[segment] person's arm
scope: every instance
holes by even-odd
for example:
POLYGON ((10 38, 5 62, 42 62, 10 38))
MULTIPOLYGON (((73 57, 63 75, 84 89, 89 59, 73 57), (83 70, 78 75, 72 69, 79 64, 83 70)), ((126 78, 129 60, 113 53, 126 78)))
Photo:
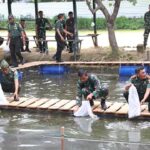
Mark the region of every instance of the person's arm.
POLYGON ((49 27, 49 30, 52 30, 52 26, 49 20, 47 18, 46 21, 49 27))
POLYGON ((60 32, 59 28, 57 28, 56 31, 60 37, 62 41, 66 41, 65 40, 60 32))
POLYGON ((128 82, 125 86, 125 91, 128 91, 132 84, 132 80, 138 76, 136 75, 132 75, 134 76, 131 76, 128 82))
POLYGON ((21 31, 21 35, 23 43, 24 46, 25 44, 25 35, 23 31, 21 31))
POLYGON ((14 79, 15 87, 14 98, 15 96, 17 100, 18 98, 18 96, 19 92, 18 94, 19 88, 19 79, 18 72, 16 71, 14 71, 14 79))
POLYGON ((78 81, 77 86, 77 94, 76 101, 76 105, 74 109, 74 112, 76 112, 82 104, 82 90, 78 81))
POLYGON ((145 93, 144 96, 144 97, 141 101, 141 105, 144 104, 150 93, 150 88, 147 88, 145 93))
POLYGON ((73 34, 69 32, 65 29, 63 29, 63 32, 71 36, 73 36, 73 34))
POLYGON ((8 45, 10 40, 10 33, 8 31, 8 35, 6 45, 8 45))

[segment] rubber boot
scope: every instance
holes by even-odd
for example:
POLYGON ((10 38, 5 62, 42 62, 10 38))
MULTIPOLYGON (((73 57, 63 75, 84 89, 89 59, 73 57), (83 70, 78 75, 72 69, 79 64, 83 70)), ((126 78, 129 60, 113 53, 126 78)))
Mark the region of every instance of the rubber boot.
POLYGON ((105 101, 105 99, 101 99, 101 108, 104 110, 108 109, 107 108, 105 101))

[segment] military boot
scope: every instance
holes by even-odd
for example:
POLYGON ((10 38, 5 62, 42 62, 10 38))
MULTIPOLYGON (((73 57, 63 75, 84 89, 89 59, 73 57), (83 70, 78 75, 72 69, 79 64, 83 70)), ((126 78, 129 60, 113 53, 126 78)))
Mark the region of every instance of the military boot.
POLYGON ((108 109, 107 108, 106 104, 105 99, 101 99, 101 108, 104 110, 108 109))

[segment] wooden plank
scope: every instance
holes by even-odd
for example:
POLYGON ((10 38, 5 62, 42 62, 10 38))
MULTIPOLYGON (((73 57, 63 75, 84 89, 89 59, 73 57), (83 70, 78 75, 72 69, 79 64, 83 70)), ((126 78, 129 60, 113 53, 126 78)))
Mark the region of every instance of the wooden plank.
POLYGON ((63 110, 69 110, 76 105, 76 100, 71 100, 70 102, 58 109, 63 110))
POLYGON ((124 106, 123 104, 123 108, 122 106, 117 112, 116 110, 116 114, 122 115, 121 114, 123 115, 124 113, 124 115, 128 113, 128 106, 127 102, 124 106))
POLYGON ((7 105, 10 106, 17 106, 22 103, 28 100, 30 98, 27 98, 23 97, 18 100, 20 101, 12 101, 7 105))
POLYGON ((63 106, 69 102, 71 101, 69 100, 62 100, 53 105, 48 108, 49 109, 58 109, 63 106))
POLYGON ((150 112, 148 110, 148 106, 142 113, 141 111, 141 116, 144 117, 150 117, 150 112))
POLYGON ((47 103, 40 105, 42 106, 37 107, 40 109, 46 109, 55 104, 59 101, 61 100, 58 99, 52 99, 46 102, 47 103))
POLYGON ((148 106, 146 105, 141 105, 141 112, 145 111, 143 110, 148 110, 148 106))
POLYGON ((27 107, 29 108, 36 108, 41 105, 47 102, 48 101, 50 101, 48 99, 44 98, 42 99, 40 99, 34 103, 32 103, 32 104, 27 107))
MULTIPOLYGON (((100 105, 92 111, 95 113, 101 113, 105 111, 101 108, 101 105, 100 105)), ((108 109, 112 104, 112 102, 106 102, 107 108, 108 109)))
MULTIPOLYGON (((31 67, 35 66, 39 66, 44 64, 45 65, 52 65, 56 64, 55 65, 59 64, 66 65, 120 65, 125 64, 132 65, 141 64, 141 62, 133 61, 127 62, 129 61, 125 61, 119 62, 121 61, 107 62, 101 62, 103 61, 95 62, 78 62, 80 61, 76 62, 71 62, 73 61, 67 62, 57 63, 54 61, 49 62, 51 61, 37 61, 33 62, 26 63, 23 65, 18 65, 20 66, 14 69, 22 69, 31 67)), ((148 64, 148 66, 150 62, 148 60, 147 62, 143 62, 143 64, 148 64)))
POLYGON ((31 104, 37 101, 39 99, 35 98, 32 98, 18 105, 18 107, 26 107, 31 104))
POLYGON ((114 113, 118 110, 124 105, 126 104, 124 103, 114 102, 116 103, 112 103, 114 104, 110 106, 105 112, 106 113, 114 113))

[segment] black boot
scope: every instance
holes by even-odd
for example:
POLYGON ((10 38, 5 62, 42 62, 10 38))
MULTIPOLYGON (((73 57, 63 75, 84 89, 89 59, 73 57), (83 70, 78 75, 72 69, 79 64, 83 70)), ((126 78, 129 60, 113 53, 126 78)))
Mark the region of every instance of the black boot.
POLYGON ((105 101, 105 99, 101 99, 101 108, 104 110, 108 109, 107 108, 105 101))
POLYGON ((94 104, 93 98, 91 101, 90 99, 90 105, 91 107, 95 105, 94 104))

